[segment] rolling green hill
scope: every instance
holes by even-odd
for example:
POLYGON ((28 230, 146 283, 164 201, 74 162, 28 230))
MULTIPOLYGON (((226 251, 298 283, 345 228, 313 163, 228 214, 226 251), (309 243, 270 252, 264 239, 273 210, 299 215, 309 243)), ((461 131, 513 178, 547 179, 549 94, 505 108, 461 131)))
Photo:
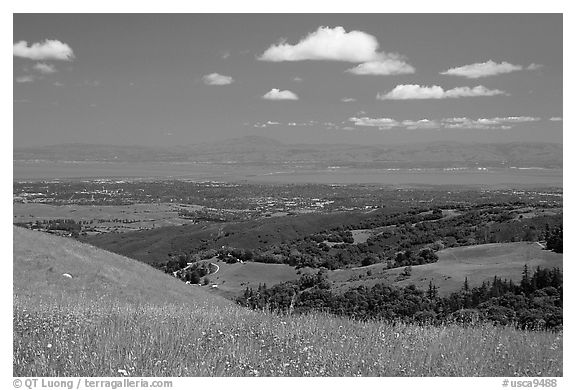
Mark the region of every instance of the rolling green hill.
POLYGON ((184 305, 229 305, 228 301, 208 295, 195 286, 189 286, 141 262, 99 249, 80 242, 22 228, 14 227, 14 266, 13 271, 14 295, 20 298, 31 298, 55 302, 64 299, 76 298, 88 301, 97 301, 118 299, 125 302, 136 304, 159 304, 174 303, 184 305), (69 274, 71 278, 62 275, 69 274))
POLYGON ((371 266, 331 271, 328 277, 335 282, 335 288, 342 290, 363 284, 369 286, 382 282, 400 286, 416 285, 419 289, 426 290, 430 281, 437 287, 440 294, 445 295, 461 289, 467 277, 469 285, 473 287, 481 285, 483 281, 491 281, 494 276, 515 281, 520 281, 523 268, 526 263, 531 271, 538 266, 542 268, 550 268, 557 267, 562 269, 562 254, 555 253, 544 249, 536 243, 524 242, 477 245, 444 249, 438 252, 439 260, 434 263, 412 266, 410 276, 405 278, 401 276, 405 268, 397 268, 386 270, 384 264, 376 264, 371 266), (366 275, 369 270, 372 275, 366 275))

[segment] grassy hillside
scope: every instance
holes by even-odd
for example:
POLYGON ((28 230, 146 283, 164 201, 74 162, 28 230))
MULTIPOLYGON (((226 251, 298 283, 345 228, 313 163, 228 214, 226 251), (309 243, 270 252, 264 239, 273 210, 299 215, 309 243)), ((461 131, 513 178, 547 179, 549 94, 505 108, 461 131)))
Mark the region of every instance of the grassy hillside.
POLYGON ((557 267, 562 269, 562 254, 555 253, 544 249, 536 243, 524 242, 503 243, 468 246, 445 249, 438 252, 439 260, 434 263, 412 266, 410 276, 406 278, 399 277, 404 272, 404 268, 396 268, 388 270, 381 264, 342 270, 337 270, 329 272, 329 278, 335 282, 337 288, 344 289, 357 286, 361 284, 368 285, 385 282, 398 286, 406 286, 413 284, 423 290, 427 289, 430 281, 438 287, 440 294, 444 295, 461 289, 467 276, 470 286, 479 286, 484 281, 490 281, 496 275, 501 278, 518 282, 521 278, 522 271, 525 264, 532 270, 539 266, 543 268, 550 268, 557 267), (372 275, 366 275, 369 270, 372 275))
POLYGON ((300 276, 295 268, 285 264, 269 264, 252 262, 229 264, 215 259, 214 264, 218 265, 219 271, 209 276, 211 284, 217 284, 219 288, 210 291, 228 298, 233 299, 248 287, 257 289, 259 284, 265 284, 269 287, 279 283, 295 280, 300 276))
POLYGON ((170 276, 162 273, 143 263, 72 240, 21 228, 14 227, 14 262, 13 275, 15 296, 53 302, 62 299, 76 299, 90 301, 102 301, 116 299, 135 304, 147 303, 154 304, 176 303, 183 305, 197 304, 200 299, 210 305, 227 306, 228 302, 217 297, 207 296, 199 288, 181 283, 170 276), (72 278, 66 277, 62 274, 70 274, 72 278))
POLYGON ((14 309, 13 376, 310 376, 314 375, 345 376, 359 375, 408 376, 562 376, 562 333, 527 332, 505 327, 462 327, 455 324, 440 327, 395 325, 379 322, 360 322, 318 314, 295 317, 284 317, 245 309, 221 298, 207 294, 199 287, 186 285, 144 264, 65 238, 14 228, 14 309))

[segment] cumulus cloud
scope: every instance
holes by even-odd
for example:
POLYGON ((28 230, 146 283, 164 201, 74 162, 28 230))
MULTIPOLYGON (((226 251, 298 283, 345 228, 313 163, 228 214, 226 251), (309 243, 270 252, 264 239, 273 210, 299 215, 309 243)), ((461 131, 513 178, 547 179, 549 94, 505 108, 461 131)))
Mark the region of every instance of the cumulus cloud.
POLYGON ((36 63, 33 68, 35 70, 41 73, 46 74, 51 74, 57 72, 57 71, 54 65, 52 65, 44 63, 36 63))
POLYGON ((415 69, 403 60, 396 58, 389 58, 376 61, 371 61, 360 64, 353 68, 347 70, 347 72, 359 75, 387 75, 410 74, 415 73, 415 69))
POLYGON ((354 98, 345 97, 341 99, 341 102, 347 103, 350 102, 354 102, 357 100, 354 98))
POLYGON ((561 117, 552 117, 548 120, 553 121, 561 121, 564 119, 561 117))
POLYGON ((519 116, 511 116, 507 117, 500 117, 492 118, 495 120, 501 123, 505 122, 510 123, 516 123, 531 122, 540 121, 540 117, 519 116))
POLYGON ((420 129, 435 129, 440 127, 440 125, 437 121, 426 119, 422 119, 416 121, 410 120, 406 120, 402 121, 402 125, 407 129, 409 130, 420 129))
POLYGON ((30 83, 34 81, 35 80, 34 76, 30 75, 24 75, 22 76, 16 77, 15 80, 18 83, 30 83))
POLYGON ((274 88, 268 92, 264 95, 262 97, 263 99, 270 100, 298 100, 298 96, 294 93, 292 91, 286 90, 281 91, 281 90, 274 88))
POLYGON ((459 67, 449 69, 439 74, 465 77, 472 79, 491 76, 519 71, 524 69, 529 70, 535 70, 544 67, 540 64, 532 63, 526 67, 520 65, 516 65, 505 62, 497 63, 491 60, 481 63, 476 63, 459 67))
POLYGON ((346 32, 344 28, 340 26, 332 28, 321 26, 315 31, 303 38, 297 44, 292 45, 283 41, 277 44, 270 46, 259 58, 259 60, 276 62, 285 61, 320 60, 324 60, 354 62, 358 63, 375 60, 379 57, 378 51, 378 43, 375 37, 369 34, 359 31, 352 31, 346 32))
POLYGON ((83 85, 91 87, 99 87, 101 84, 102 83, 98 80, 84 80, 82 84, 83 85))
MULTIPOLYGON (((302 122, 301 123, 295 122, 290 122, 284 123, 275 121, 271 121, 269 120, 265 122, 256 122, 251 126, 258 128, 264 128, 272 126, 276 126, 278 125, 282 126, 297 127, 301 127, 312 126, 320 123, 316 121, 302 122)), ((250 125, 249 123, 245 123, 245 125, 250 125)), ((328 123, 325 123, 325 125, 328 125, 328 123)), ((329 123, 333 125, 335 124, 329 123)))
POLYGON ((360 63, 356 67, 346 70, 350 73, 360 75, 385 75, 408 74, 415 72, 414 68, 408 64, 404 58, 398 54, 392 53, 379 52, 379 43, 375 37, 364 32, 355 30, 347 32, 343 27, 339 26, 333 28, 321 26, 315 31, 302 38, 298 43, 292 45, 283 41, 269 47, 258 59, 264 61, 278 62, 287 61, 320 60, 360 63))
POLYGON ((350 117, 349 121, 353 122, 355 126, 376 127, 382 130, 388 130, 394 128, 402 128, 410 130, 419 129, 434 129, 442 126, 437 121, 428 119, 414 120, 405 120, 401 122, 391 118, 380 118, 358 117, 350 117))
POLYGON ((359 126, 376 127, 380 129, 389 129, 400 126, 401 123, 391 118, 380 118, 358 117, 352 117, 348 119, 355 124, 353 125, 359 126))
POLYGON ((74 53, 70 46, 58 40, 45 40, 44 42, 38 43, 34 43, 29 46, 27 41, 20 41, 13 44, 13 55, 17 57, 25 58, 33 60, 57 60, 70 61, 74 59, 74 53))
POLYGON ((365 117, 352 117, 347 120, 351 122, 356 126, 369 127, 376 127, 382 130, 387 130, 395 128, 408 130, 429 129, 475 129, 498 130, 506 130, 511 128, 520 123, 533 122, 541 120, 537 117, 521 116, 516 116, 472 119, 465 117, 461 117, 437 119, 404 120, 402 122, 392 118, 372 118, 364 116, 365 117))
POLYGON ((224 85, 228 85, 234 82, 233 78, 231 76, 227 76, 216 73, 212 73, 212 74, 205 75, 202 77, 202 81, 207 85, 217 85, 219 86, 224 85))
POLYGON ((445 90, 439 86, 423 86, 411 84, 405 85, 398 85, 392 90, 385 94, 378 94, 376 99, 383 100, 397 100, 420 99, 439 99, 452 98, 501 95, 506 93, 500 90, 490 90, 483 86, 477 86, 472 88, 468 87, 459 87, 447 90, 445 90))
POLYGON ((268 120, 267 122, 257 122, 253 124, 253 127, 260 128, 265 128, 271 126, 277 125, 281 125, 281 123, 280 122, 272 121, 268 120))
POLYGON ((511 129, 515 124, 540 121, 540 117, 519 116, 510 116, 508 117, 480 118, 476 119, 465 118, 448 118, 442 119, 443 128, 454 129, 511 129))
POLYGON ((465 77, 473 79, 518 71, 524 68, 520 65, 515 65, 505 62, 497 63, 491 60, 481 63, 477 63, 449 69, 439 74, 465 77))

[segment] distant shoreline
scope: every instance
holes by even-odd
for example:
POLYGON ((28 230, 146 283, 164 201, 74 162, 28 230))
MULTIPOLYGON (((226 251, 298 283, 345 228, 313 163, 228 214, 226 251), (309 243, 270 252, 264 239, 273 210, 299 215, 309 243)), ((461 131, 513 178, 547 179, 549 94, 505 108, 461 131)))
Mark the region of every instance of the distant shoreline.
POLYGON ((463 187, 521 187, 562 187, 562 168, 530 167, 510 167, 498 168, 478 166, 474 168, 464 167, 450 167, 440 168, 422 167, 400 168, 352 168, 344 166, 332 166, 325 168, 304 165, 296 166, 256 166, 239 164, 171 163, 162 162, 140 163, 84 162, 80 163, 39 161, 14 161, 13 170, 13 180, 78 180, 112 178, 116 179, 141 180, 173 180, 177 179, 199 181, 212 180, 230 182, 301 184, 307 183, 330 184, 373 184, 397 186, 432 186, 445 185, 463 187))

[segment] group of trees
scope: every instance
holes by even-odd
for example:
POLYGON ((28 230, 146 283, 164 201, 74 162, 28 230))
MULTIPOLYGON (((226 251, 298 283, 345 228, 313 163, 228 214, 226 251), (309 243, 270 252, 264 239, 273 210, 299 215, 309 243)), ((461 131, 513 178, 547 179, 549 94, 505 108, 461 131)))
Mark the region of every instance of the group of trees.
POLYGON ((354 241, 352 234, 349 230, 338 229, 334 229, 327 232, 322 233, 318 233, 310 236, 311 239, 316 242, 319 243, 326 241, 333 243, 345 243, 352 244, 354 241))
POLYGON ((60 231, 69 233, 76 238, 82 230, 82 221, 77 221, 73 219, 52 219, 50 220, 38 220, 34 222, 19 223, 15 223, 15 225, 35 230, 40 230, 38 229, 53 231, 60 231))
POLYGON ((201 283, 205 285, 210 283, 210 279, 206 276, 211 273, 210 263, 195 263, 185 269, 178 272, 178 277, 183 280, 192 284, 199 284, 201 283))
POLYGON ((303 313, 318 311, 360 319, 378 319, 416 323, 439 323, 453 321, 466 323, 479 322, 488 322, 504 325, 512 325, 527 329, 559 329, 562 325, 562 272, 558 269, 544 269, 538 268, 532 273, 525 267, 520 284, 496 277, 490 282, 484 282, 481 286, 470 288, 467 279, 461 290, 444 297, 440 297, 437 288, 430 282, 427 291, 421 290, 412 285, 403 288, 378 283, 372 287, 361 286, 349 289, 342 293, 334 292, 324 273, 320 272, 314 275, 304 275, 297 281, 281 283, 269 288, 265 285, 260 285, 256 291, 248 287, 236 301, 241 305, 256 309, 267 309, 272 311, 294 313, 303 313))
POLYGON ((563 253, 563 230, 562 226, 560 226, 550 231, 547 227, 545 239, 547 248, 548 249, 558 253, 563 253))

